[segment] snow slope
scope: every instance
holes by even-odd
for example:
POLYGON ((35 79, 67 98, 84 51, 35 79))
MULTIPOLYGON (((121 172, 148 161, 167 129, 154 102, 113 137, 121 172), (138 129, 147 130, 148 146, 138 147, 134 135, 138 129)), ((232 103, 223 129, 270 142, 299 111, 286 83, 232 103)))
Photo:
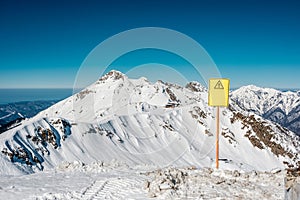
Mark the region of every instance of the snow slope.
POLYGON ((300 92, 293 92, 289 91, 285 92, 269 88, 262 88, 252 85, 244 86, 236 90, 231 93, 232 104, 234 104, 242 109, 247 111, 252 112, 272 121, 278 123, 283 126, 291 130, 300 136, 300 92))
MULTIPOLYGON (((71 162, 78 160, 85 163, 91 163, 97 161, 109 162, 114 159, 132 166, 143 164, 152 165, 163 167, 172 165, 181 167, 185 166, 210 167, 214 166, 215 152, 214 148, 215 136, 215 109, 207 106, 207 89, 195 82, 191 83, 185 88, 160 81, 152 84, 144 78, 133 80, 116 71, 111 71, 89 87, 41 112, 34 117, 23 121, 21 125, 0 135, 0 147, 2 154, 16 165, 22 166, 22 171, 28 173, 52 169, 66 161, 71 162)), ((277 168, 295 167, 300 165, 299 160, 300 145, 299 138, 294 133, 263 119, 257 115, 245 115, 230 105, 229 109, 221 108, 220 163, 221 169, 270 170, 277 168)), ((8 169, 9 165, 5 165, 3 171, 10 173, 8 169)))

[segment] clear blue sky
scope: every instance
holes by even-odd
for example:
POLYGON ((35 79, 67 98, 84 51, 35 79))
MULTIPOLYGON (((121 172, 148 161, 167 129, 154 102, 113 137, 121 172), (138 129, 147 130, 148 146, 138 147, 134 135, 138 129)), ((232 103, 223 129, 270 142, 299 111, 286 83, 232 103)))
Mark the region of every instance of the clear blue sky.
MULTIPOLYGON (((205 48, 215 62, 223 76, 231 79, 232 88, 250 84, 267 87, 286 88, 300 88, 300 1, 257 1, 253 0, 233 1, 212 0, 208 1, 163 1, 159 0, 145 1, 136 0, 132 1, 113 0, 107 1, 81 1, 77 0, 47 1, 26 1, 2 0, 0 4, 0 88, 71 88, 80 65, 91 50, 102 41, 115 34, 132 28, 153 26, 173 29, 181 32, 193 38, 205 48)), ((128 70, 125 65, 123 70, 128 70)))

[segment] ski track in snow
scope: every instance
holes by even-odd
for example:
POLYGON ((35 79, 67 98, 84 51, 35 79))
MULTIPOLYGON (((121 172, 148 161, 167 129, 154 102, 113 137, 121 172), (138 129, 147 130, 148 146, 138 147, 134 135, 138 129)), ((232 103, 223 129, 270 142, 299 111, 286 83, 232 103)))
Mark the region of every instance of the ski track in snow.
POLYGON ((105 199, 112 200, 124 200, 145 199, 146 195, 146 192, 142 190, 143 181, 129 178, 107 178, 105 179, 101 179, 95 180, 87 187, 80 192, 76 191, 64 193, 56 193, 58 194, 47 193, 41 196, 35 196, 29 199, 51 200, 49 199, 62 199, 60 200, 67 199, 94 200, 101 200, 105 199), (141 195, 139 198, 139 194, 141 195))
POLYGON ((117 199, 129 199, 126 196, 140 192, 136 186, 138 185, 142 185, 142 183, 143 182, 132 179, 124 178, 126 179, 116 178, 110 178, 112 179, 101 180, 97 180, 92 183, 82 194, 81 199, 85 200, 100 199, 112 199, 110 200, 117 199))

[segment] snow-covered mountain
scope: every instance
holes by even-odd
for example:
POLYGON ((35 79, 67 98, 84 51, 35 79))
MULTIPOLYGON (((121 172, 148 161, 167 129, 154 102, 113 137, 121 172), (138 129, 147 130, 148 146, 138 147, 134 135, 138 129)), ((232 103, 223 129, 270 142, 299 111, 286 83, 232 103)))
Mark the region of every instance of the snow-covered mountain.
MULTIPOLYGON (((60 102, 41 112, 33 118, 23 121, 21 125, 0 135, 0 159, 3 174, 13 170, 11 162, 16 170, 20 170, 27 173, 52 168, 59 165, 65 161, 71 162, 79 160, 85 163, 89 163, 100 160, 106 162, 113 160, 126 163, 130 166, 141 164, 152 164, 160 167, 172 165, 179 166, 213 167, 215 156, 215 109, 207 105, 207 89, 196 82, 189 83, 185 88, 180 86, 159 81, 153 84, 149 82, 145 78, 131 79, 118 71, 111 71, 84 90, 60 102)), ((292 168, 300 166, 300 138, 292 132, 255 114, 247 115, 231 107, 221 109, 220 160, 220 167, 224 169, 229 168, 239 168, 247 170, 270 170, 274 168, 292 168)))
POLYGON ((281 125, 300 135, 300 91, 294 92, 289 91, 285 92, 269 88, 262 88, 250 85, 239 88, 231 93, 232 104, 239 107, 243 110, 249 111, 259 115, 266 119, 268 119, 281 125))

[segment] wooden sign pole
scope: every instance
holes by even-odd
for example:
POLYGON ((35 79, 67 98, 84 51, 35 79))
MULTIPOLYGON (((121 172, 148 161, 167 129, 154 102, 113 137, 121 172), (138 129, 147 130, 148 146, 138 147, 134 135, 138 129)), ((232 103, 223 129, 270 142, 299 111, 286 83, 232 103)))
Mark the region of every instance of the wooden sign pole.
POLYGON ((216 169, 220 168, 219 167, 219 120, 220 122, 219 117, 219 106, 217 106, 216 121, 216 169))
POLYGON ((209 85, 208 104, 210 106, 217 107, 216 110, 216 160, 216 169, 220 168, 219 167, 219 144, 220 124, 220 107, 228 107, 229 105, 229 91, 230 81, 229 79, 219 78, 213 78, 209 79, 209 85))

